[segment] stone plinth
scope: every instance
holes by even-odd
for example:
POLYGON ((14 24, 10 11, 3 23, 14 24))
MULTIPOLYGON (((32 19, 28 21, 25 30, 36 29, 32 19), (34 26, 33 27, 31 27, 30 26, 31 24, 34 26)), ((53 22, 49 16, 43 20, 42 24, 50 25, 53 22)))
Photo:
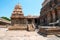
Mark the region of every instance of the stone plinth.
POLYGON ((39 33, 41 33, 47 35, 55 35, 60 34, 60 26, 59 28, 55 28, 51 27, 53 28, 41 28, 39 29, 39 33))
POLYGON ((16 24, 13 26, 11 26, 7 29, 12 30, 26 30, 31 31, 35 31, 35 28, 33 24, 27 24, 29 25, 24 24, 16 25, 16 24))
POLYGON ((7 29, 12 30, 27 30, 27 28, 25 27, 16 27, 14 26, 7 29))
POLYGON ((27 30, 27 26, 22 24, 23 25, 18 25, 12 26, 7 29, 11 30, 27 30))

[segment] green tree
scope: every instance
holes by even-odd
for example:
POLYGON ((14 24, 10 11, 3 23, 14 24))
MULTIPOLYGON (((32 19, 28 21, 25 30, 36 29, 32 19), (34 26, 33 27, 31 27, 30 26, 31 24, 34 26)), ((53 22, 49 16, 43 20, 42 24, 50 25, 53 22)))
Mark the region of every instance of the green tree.
POLYGON ((10 21, 12 20, 8 18, 3 16, 4 17, 0 17, 4 19, 5 19, 9 21, 10 21))

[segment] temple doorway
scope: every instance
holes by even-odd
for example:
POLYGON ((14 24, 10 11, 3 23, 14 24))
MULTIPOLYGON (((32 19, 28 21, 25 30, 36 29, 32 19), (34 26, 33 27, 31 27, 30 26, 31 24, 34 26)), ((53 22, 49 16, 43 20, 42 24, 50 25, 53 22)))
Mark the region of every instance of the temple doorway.
POLYGON ((28 24, 32 24, 32 20, 30 19, 28 19, 28 24))
POLYGON ((37 29, 38 27, 38 20, 37 19, 33 19, 35 20, 35 25, 37 29))

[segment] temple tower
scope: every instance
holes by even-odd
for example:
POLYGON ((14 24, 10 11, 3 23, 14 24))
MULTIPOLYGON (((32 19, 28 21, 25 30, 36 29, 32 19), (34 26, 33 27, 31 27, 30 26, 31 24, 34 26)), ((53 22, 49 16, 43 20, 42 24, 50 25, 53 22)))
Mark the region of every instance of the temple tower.
POLYGON ((21 5, 17 4, 15 7, 11 17, 11 23, 12 25, 16 24, 20 24, 21 22, 20 21, 22 20, 20 19, 24 17, 24 14, 23 14, 21 5))
POLYGON ((17 18, 24 16, 24 14, 23 14, 21 5, 17 4, 15 7, 11 17, 12 18, 16 17, 17 18))
POLYGON ((34 31, 35 30, 34 25, 34 19, 37 19, 35 17, 29 16, 24 16, 24 14, 23 14, 21 5, 17 4, 15 7, 11 17, 11 25, 13 26, 9 27, 9 30, 17 30, 15 29, 20 30, 25 30, 34 31))

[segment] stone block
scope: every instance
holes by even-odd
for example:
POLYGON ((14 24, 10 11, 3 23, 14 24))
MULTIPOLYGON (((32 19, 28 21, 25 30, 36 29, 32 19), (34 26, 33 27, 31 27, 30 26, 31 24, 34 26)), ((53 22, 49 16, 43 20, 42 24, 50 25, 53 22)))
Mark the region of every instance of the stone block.
POLYGON ((16 26, 18 25, 14 26, 12 26, 7 29, 12 30, 27 30, 27 26, 25 25, 16 26))
POLYGON ((34 31, 35 29, 33 25, 32 24, 28 24, 27 30, 30 31, 34 31))

